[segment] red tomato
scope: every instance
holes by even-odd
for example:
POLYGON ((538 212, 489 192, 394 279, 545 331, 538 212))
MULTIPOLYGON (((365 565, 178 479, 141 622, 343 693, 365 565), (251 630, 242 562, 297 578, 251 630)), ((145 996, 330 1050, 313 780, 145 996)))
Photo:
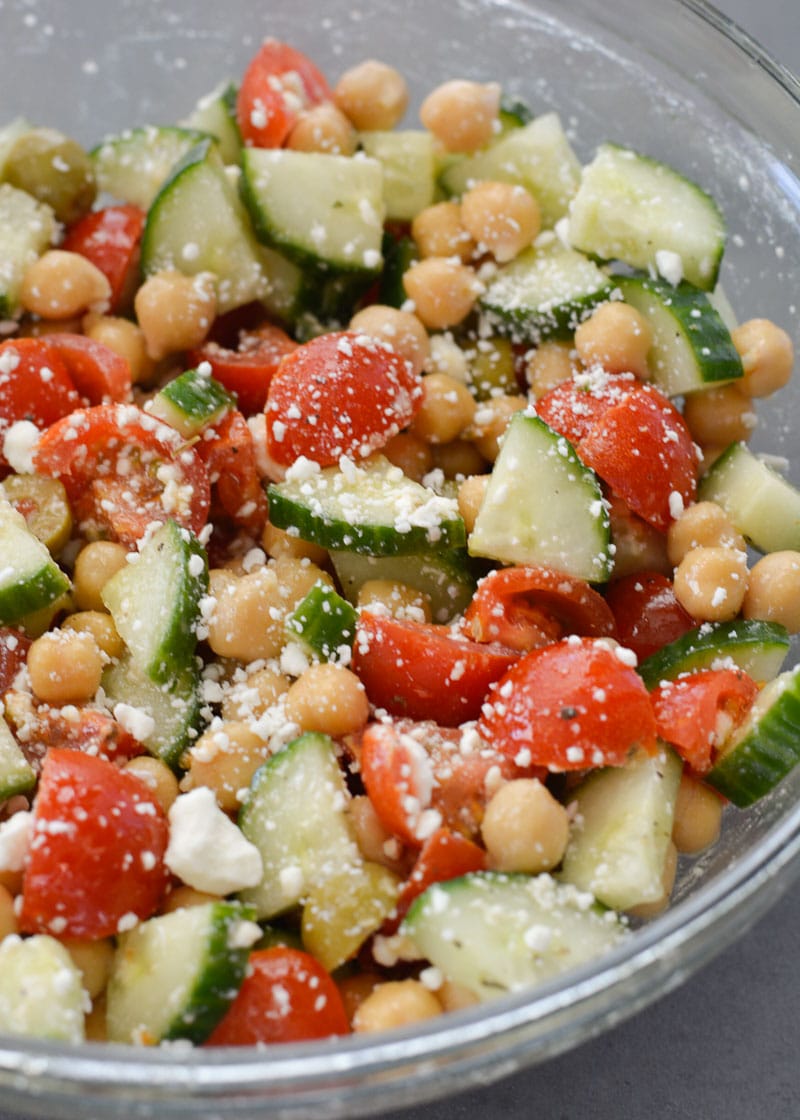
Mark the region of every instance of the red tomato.
POLYGON ((18 672, 26 664, 27 652, 32 641, 25 634, 12 628, 2 627, 0 631, 0 697, 11 687, 18 672))
POLYGON ((50 427, 41 437, 33 458, 37 472, 59 478, 65 486, 75 517, 93 530, 130 546, 135 545, 151 522, 163 522, 170 518, 198 533, 206 523, 210 502, 208 475, 198 455, 175 430, 132 405, 115 404, 80 409, 50 427))
POLYGON ((129 363, 125 359, 105 345, 85 336, 66 332, 50 335, 48 340, 60 354, 76 389, 92 405, 129 401, 131 395, 131 375, 129 363))
POLYGON ((168 839, 168 824, 161 807, 140 779, 104 760, 76 750, 52 748, 46 756, 33 809, 34 833, 25 868, 19 924, 23 933, 45 933, 93 939, 112 936, 134 919, 145 920, 156 912, 169 879, 163 859, 168 839))
POLYGON ((616 637, 614 618, 604 599, 584 581, 561 572, 542 567, 520 566, 495 570, 481 580, 474 596, 464 615, 464 630, 475 642, 496 641, 508 648, 524 652, 547 644, 571 633, 587 636, 616 637))
POLYGON ((433 793, 434 777, 430 755, 423 745, 410 735, 405 735, 390 724, 373 723, 365 729, 361 743, 360 772, 366 791, 383 826, 390 832, 412 846, 418 846, 424 837, 424 830, 433 793))
POLYGON ((589 434, 595 424, 611 406, 623 400, 635 383, 633 376, 628 374, 613 375, 604 373, 600 375, 592 374, 566 380, 553 388, 536 401, 536 413, 552 428, 576 445, 589 434))
POLYGON ((0 466, 7 464, 2 452, 3 435, 9 426, 18 421, 26 420, 43 429, 69 414, 83 403, 71 379, 66 364, 49 338, 21 338, 0 342, 0 466))
POLYGON ((315 105, 332 99, 332 93, 324 76, 304 54, 288 45, 273 39, 267 39, 251 61, 244 74, 237 98, 236 117, 243 140, 249 146, 272 148, 282 146, 301 111, 315 105))
POLYGON ((660 684, 651 695, 658 734, 673 746, 696 773, 703 774, 711 768, 715 749, 721 745, 728 733, 744 719, 758 693, 758 689, 753 679, 740 669, 706 669, 660 684))
POLYGON ((276 463, 288 467, 302 455, 324 466, 335 465, 343 455, 363 458, 381 448, 413 419, 422 401, 422 382, 400 356, 373 339, 351 332, 333 332, 313 339, 283 358, 270 384, 266 407, 268 453, 276 463))
POLYGON ((446 827, 441 827, 425 840, 410 875, 401 887, 393 915, 383 924, 382 933, 390 934, 395 932, 414 900, 430 886, 435 883, 444 882, 471 872, 485 870, 487 866, 487 858, 485 850, 462 835, 446 827))
POLYGON ((606 590, 606 600, 616 620, 618 640, 625 646, 633 650, 640 661, 694 628, 697 624, 676 599, 671 580, 659 572, 642 572, 629 575, 611 583, 606 590))
POLYGON ((286 947, 274 947, 251 952, 246 976, 238 993, 223 1018, 206 1041, 206 1046, 226 1046, 300 1042, 347 1034, 350 1030, 346 1012, 338 989, 328 973, 311 955, 303 951, 286 947))
POLYGON ((126 303, 132 276, 138 271, 139 246, 146 218, 145 212, 134 205, 115 205, 91 212, 80 219, 69 228, 61 247, 66 250, 79 253, 91 261, 107 278, 111 287, 110 311, 115 312, 126 303))
POLYGON ((112 762, 122 761, 145 753, 145 748, 104 709, 90 708, 76 709, 65 714, 63 709, 43 704, 36 706, 32 718, 16 731, 24 732, 27 757, 44 756, 51 747, 80 750, 88 754, 112 762))
POLYGON ((597 640, 573 637, 524 655, 493 687, 478 723, 478 731, 485 741, 513 758, 523 752, 532 762, 557 771, 623 764, 636 746, 652 751, 656 744, 655 719, 648 692, 636 672, 620 659, 619 652, 597 640))
POLYGON ((279 365, 281 358, 295 350, 298 345, 278 326, 269 324, 251 331, 241 332, 237 350, 229 349, 213 341, 190 353, 190 363, 197 365, 206 360, 211 366, 213 377, 229 391, 235 394, 240 411, 246 415, 258 413, 264 409, 271 380, 279 365))
POLYGON ((353 656, 353 669, 361 679, 371 702, 391 714, 415 720, 432 720, 444 726, 456 726, 477 717, 490 685, 500 677, 518 657, 517 653, 496 645, 480 644, 457 636, 446 626, 401 620, 364 611, 358 621, 353 656))
POLYGON ((266 496, 256 469, 256 458, 252 435, 242 414, 231 409, 217 424, 207 430, 195 446, 198 454, 206 467, 214 498, 219 509, 216 513, 229 518, 235 523, 255 535, 262 531, 267 515, 266 496))

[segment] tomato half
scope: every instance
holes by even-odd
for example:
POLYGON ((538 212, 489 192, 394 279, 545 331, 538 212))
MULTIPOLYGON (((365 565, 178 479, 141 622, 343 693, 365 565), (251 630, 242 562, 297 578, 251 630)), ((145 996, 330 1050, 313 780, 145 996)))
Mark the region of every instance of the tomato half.
POLYGON ((104 709, 87 707, 69 710, 65 714, 62 708, 41 704, 35 707, 32 717, 25 721, 24 730, 26 754, 30 761, 38 756, 43 757, 51 747, 79 750, 96 757, 112 762, 119 762, 145 753, 145 748, 119 724, 112 714, 104 709))
POLYGON ((244 74, 237 97, 236 112, 237 122, 245 145, 269 148, 280 147, 288 136, 300 112, 312 106, 332 99, 332 92, 323 74, 303 53, 286 44, 274 39, 267 39, 250 62, 244 74))
POLYGON ((366 728, 361 740, 360 772, 368 796, 384 828, 412 846, 418 846, 424 838, 423 828, 433 795, 434 776, 429 752, 416 739, 404 734, 389 724, 373 723, 366 728))
POLYGON ((758 694, 758 687, 750 676, 740 669, 706 669, 660 684, 651 695, 658 733, 663 739, 672 744, 693 770, 699 774, 706 773, 712 766, 714 753, 732 729, 742 722, 758 694))
POLYGON ((19 922, 22 932, 95 939, 114 935, 128 923, 149 918, 157 909, 169 879, 164 862, 169 828, 162 809, 142 780, 107 761, 76 750, 52 748, 45 759, 33 808, 33 838, 25 866, 19 922))
POLYGON ((485 741, 512 758, 526 753, 532 762, 557 771, 623 764, 636 746, 652 751, 656 745, 655 718, 648 693, 638 674, 620 657, 624 652, 595 639, 571 637, 523 656, 493 687, 478 722, 478 731, 485 741))
POLYGON ((394 715, 415 720, 432 720, 444 726, 456 726, 477 717, 490 685, 500 677, 517 658, 518 654, 498 645, 477 643, 457 636, 446 626, 402 620, 365 611, 358 621, 353 654, 353 668, 360 678, 372 703, 394 715))
POLYGON ((611 583, 604 594, 616 621, 618 638, 623 645, 633 650, 641 660, 696 627, 697 623, 680 604, 675 596, 671 580, 660 572, 642 572, 626 576, 611 583))
POLYGON ((267 515, 267 501, 256 467, 256 456, 251 432, 242 414, 236 410, 229 410, 217 424, 207 430, 195 447, 206 468, 212 490, 212 521, 222 515, 255 535, 262 531, 267 515))
POLYGON ((635 383, 633 376, 628 374, 609 375, 603 372, 602 376, 586 375, 568 379, 555 386, 536 401, 535 409, 538 416, 557 432, 576 445, 590 433, 595 424, 611 406, 624 400, 635 383))
POLYGON ((228 1046, 299 1042, 351 1033, 349 1023, 339 991, 329 974, 310 954, 298 949, 278 946, 251 952, 246 975, 239 991, 223 1018, 206 1041, 205 1046, 228 1046))
POLYGON ((115 313, 128 302, 131 285, 138 272, 139 247, 147 214, 138 207, 129 204, 110 206, 88 213, 69 228, 61 248, 78 253, 90 260, 107 278, 111 287, 110 310, 115 313))
POLYGON ((396 930, 415 898, 433 884, 450 880, 472 872, 485 870, 487 866, 487 856, 485 850, 462 835, 442 826, 425 840, 410 875, 400 889, 393 917, 385 924, 383 932, 388 933, 396 930))
POLYGON ((616 637, 614 617, 605 600, 584 581, 549 568, 529 566, 517 566, 493 571, 480 581, 476 592, 464 615, 464 630, 475 642, 496 641, 508 648, 524 652, 547 644, 571 633, 597 637, 616 637))
POLYGON ((283 358, 270 384, 266 406, 267 426, 267 452, 276 463, 287 467, 303 456, 324 466, 335 465, 342 456, 364 458, 382 447, 413 419, 422 401, 422 382, 405 360, 389 348, 372 339, 354 332, 333 332, 313 339, 283 358))
POLYGON ((82 335, 66 332, 53 334, 48 340, 61 356, 74 386, 91 406, 115 402, 122 403, 130 400, 132 383, 129 363, 121 356, 102 343, 82 335))
POLYGON ((270 323, 252 330, 240 332, 238 349, 231 349, 212 341, 190 353, 189 360, 195 366, 206 360, 211 366, 213 377, 236 396, 239 409, 245 416, 261 412, 264 408, 270 383, 282 358, 296 349, 298 345, 283 329, 270 323))
POLYGON ((0 342, 0 466, 7 464, 2 452, 2 444, 5 431, 15 422, 26 420, 43 429, 69 414, 84 403, 76 390, 66 365, 59 352, 50 339, 40 338, 21 338, 0 342))

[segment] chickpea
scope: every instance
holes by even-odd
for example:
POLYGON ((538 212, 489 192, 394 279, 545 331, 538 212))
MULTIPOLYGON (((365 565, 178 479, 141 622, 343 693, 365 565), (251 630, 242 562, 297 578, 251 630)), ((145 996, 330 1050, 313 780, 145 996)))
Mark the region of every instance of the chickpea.
POLYGON ((463 264, 468 264, 475 253, 476 245, 463 223, 459 203, 452 201, 443 201, 424 208, 414 217, 411 227, 411 233, 422 258, 435 257, 459 258, 463 264))
POLYGON ((358 130, 388 130, 394 128, 402 118, 407 108, 409 93, 405 79, 401 73, 393 67, 379 61, 370 59, 364 61, 348 70, 341 76, 334 89, 334 102, 358 130))
POLYGON ((433 90, 425 99, 420 109, 420 118, 424 126, 431 131, 448 152, 471 152, 489 143, 496 131, 499 119, 500 87, 497 83, 482 84, 475 82, 456 79, 444 83, 433 90))
POLYGON ((61 941, 69 953, 74 964, 81 974, 83 987, 93 1000, 105 990, 109 979, 115 950, 111 938, 92 940, 68 938, 61 941))
POLYGON ((647 356, 653 341, 652 329, 642 314, 630 305, 617 301, 611 301, 600 305, 591 316, 582 322, 575 333, 575 348, 581 361, 586 366, 599 365, 610 373, 630 372, 640 379, 646 379, 648 375, 647 356))
POLYGON ((422 381, 424 391, 422 403, 411 425, 413 432, 432 444, 447 443, 458 437, 473 419, 476 409, 475 401, 467 386, 445 374, 433 373, 425 376, 422 381))
POLYGON ((734 383, 729 383, 718 388, 706 389, 687 394, 684 405, 684 417, 694 439, 702 446, 726 446, 734 441, 749 440, 756 423, 756 417, 752 409, 752 400, 734 383))
POLYGON ((262 531, 261 538, 261 546, 268 555, 273 558, 286 557, 299 560, 306 559, 317 565, 325 564, 328 553, 323 547, 290 534, 267 521, 262 531))
POLYGON ((303 731, 316 731, 338 738, 361 730, 366 724, 369 714, 369 705, 363 685, 357 676, 347 668, 331 663, 310 666, 292 685, 286 695, 286 715, 289 720, 298 724, 303 731))
POLYGON ((185 790, 205 786, 212 790, 220 807, 227 812, 235 811, 241 806, 242 794, 249 787, 253 774, 267 758, 269 753, 267 744, 254 732, 246 722, 231 721, 205 731, 183 758, 188 767, 188 773, 181 786, 185 790))
POLYGON ((349 804, 349 813, 359 849, 366 860, 386 866, 393 870, 398 870, 401 847, 397 839, 388 832, 381 822, 369 798, 363 794, 352 798, 349 804))
POLYGON ((419 981, 410 980, 390 981, 376 985, 372 992, 363 999, 356 1010, 353 1019, 353 1030, 360 1033, 381 1031, 417 1023, 436 1016, 442 1013, 442 1007, 434 994, 419 981))
POLYGON ((746 546, 744 539, 735 528, 723 508, 711 501, 701 501, 688 506, 683 512, 670 526, 667 533, 667 552, 670 563, 674 566, 679 564, 687 553, 698 547, 724 547, 744 551, 746 546))
POLYGON ((732 340, 742 360, 745 374, 740 388, 748 397, 766 397, 787 384, 791 376, 794 357, 792 341, 788 334, 769 320, 753 319, 741 324, 732 333, 732 340))
POLYGON ((685 771, 681 778, 676 801, 672 837, 678 853, 695 854, 712 845, 719 837, 723 807, 722 800, 714 790, 685 771))
POLYGON ((487 805, 481 827, 482 836, 492 866, 500 871, 537 873, 549 870, 558 865, 563 857, 569 837, 569 820, 567 811, 538 779, 519 778, 505 783, 496 791, 487 805))
POLYGON ((126 566, 128 553, 124 546, 112 541, 98 541, 88 543, 79 553, 75 563, 73 578, 73 594, 76 605, 83 611, 106 611, 101 594, 103 587, 114 574, 126 566))
POLYGON ((526 356, 525 369, 527 383, 535 399, 539 399, 556 386, 571 378, 575 372, 572 357, 572 350, 568 343, 549 340, 544 342, 526 356))
POLYGON ((32 691, 40 700, 59 705, 84 702, 93 698, 101 682, 104 660, 92 636, 86 632, 63 630, 47 631, 33 642, 29 649, 27 663, 32 691))
POLYGON ((19 927, 14 902, 14 896, 10 890, 4 885, 0 884, 0 942, 8 935, 18 933, 19 927))
POLYGON ((356 133, 350 120, 337 106, 329 102, 324 102, 306 110, 300 114, 286 141, 286 146, 290 149, 309 152, 319 152, 349 156, 353 155, 357 146, 356 133))
POLYGON ((182 884, 171 891, 165 898, 161 907, 161 913, 170 913, 178 910, 196 906, 202 906, 219 901, 218 896, 182 884))
POLYGON ((231 686, 223 701, 222 708, 222 719, 237 721, 258 719, 265 711, 274 706, 290 687, 290 680, 281 673, 269 667, 264 667, 248 675, 246 679, 231 686))
POLYGON ((129 320, 113 316, 90 314, 83 319, 82 330, 87 336, 112 350, 126 361, 130 369, 132 382, 138 384, 150 382, 155 369, 155 364, 147 353, 144 335, 140 327, 129 320))
POLYGON ((399 433, 388 442, 383 449, 384 456, 392 463, 397 466, 409 477, 419 482, 432 468, 434 464, 431 445, 410 429, 399 433))
POLYGON ((791 634, 800 633, 800 551, 783 550, 763 556, 751 569, 742 609, 744 617, 750 619, 764 619, 782 624, 791 634))
POLYGON ((343 1002, 348 1021, 352 1024, 356 1011, 364 1000, 381 982, 380 976, 375 973, 358 972, 354 974, 344 975, 337 979, 337 983, 343 1002))
POLYGON ((460 481, 469 476, 483 473, 487 468, 487 462, 474 444, 468 440, 459 438, 444 444, 432 445, 433 453, 433 466, 442 471, 446 478, 460 481))
POLYGON ((46 319, 62 320, 71 318, 93 308, 100 309, 107 304, 111 294, 110 284, 104 274, 85 257, 80 254, 54 248, 46 252, 29 266, 25 272, 20 291, 20 300, 24 309, 46 319))
POLYGON ((464 521, 468 533, 472 532, 476 519, 485 496, 490 476, 485 473, 468 477, 460 484, 458 492, 458 509, 464 521))
POLYGON ((457 261, 449 258, 431 257, 413 264, 405 273, 403 279, 405 291, 414 304, 416 314, 426 327, 439 330, 454 326, 462 322, 473 309, 481 287, 473 270, 457 261))
POLYGON ((107 1041, 107 1008, 105 995, 101 993, 92 1003, 90 1011, 85 1015, 85 1041, 90 1042, 103 1043, 107 1041))
POLYGON ((422 622, 431 622, 431 598, 424 592, 401 582, 385 579, 366 580, 359 590, 357 604, 360 609, 376 609, 384 611, 393 617, 422 622))
POLYGON ((178 780, 170 768, 159 759, 146 755, 141 755, 127 761, 124 766, 125 770, 133 774, 143 782, 166 814, 178 796, 179 791, 178 780))
POLYGON ((203 342, 216 316, 217 300, 212 274, 201 272, 194 276, 187 276, 175 270, 164 270, 149 277, 138 290, 134 304, 136 315, 145 339, 147 355, 157 361, 172 353, 196 347, 203 342))
POLYGON ((538 204, 533 196, 522 186, 503 182, 484 181, 467 191, 461 199, 461 219, 468 232, 482 250, 489 252, 499 264, 509 262, 533 242, 541 229, 541 217, 538 204))
POLYGON ((125 649, 125 645, 116 628, 109 614, 98 611, 79 611, 67 617, 62 623, 61 630, 70 630, 83 632, 90 634, 103 654, 111 660, 120 657, 125 649))
POLYGON ((446 980, 437 991, 437 997, 442 1005, 444 1011, 448 1012, 461 1010, 473 1006, 479 1002, 478 998, 472 990, 462 985, 446 980))
POLYGON ((217 569, 210 574, 210 589, 217 602, 208 627, 208 643, 215 654, 246 662, 278 656, 284 643, 284 617, 278 580, 274 570, 264 567, 242 577, 237 577, 227 572, 222 577, 217 569))
POLYGON ((723 547, 699 547, 688 552, 677 567, 674 578, 674 593, 679 602, 695 619, 716 622, 729 621, 736 617, 742 606, 747 586, 747 558, 745 553, 735 549, 723 547))
POLYGON ((430 354, 430 344, 427 332, 422 323, 414 314, 385 305, 373 304, 359 311, 350 322, 350 329, 371 336, 389 344, 393 350, 407 362, 417 376, 423 372, 430 354))
POLYGON ((475 413, 471 427, 464 434, 473 442, 482 456, 489 462, 494 462, 498 454, 501 440, 513 415, 527 407, 528 403, 526 397, 515 395, 501 395, 481 403, 475 413))

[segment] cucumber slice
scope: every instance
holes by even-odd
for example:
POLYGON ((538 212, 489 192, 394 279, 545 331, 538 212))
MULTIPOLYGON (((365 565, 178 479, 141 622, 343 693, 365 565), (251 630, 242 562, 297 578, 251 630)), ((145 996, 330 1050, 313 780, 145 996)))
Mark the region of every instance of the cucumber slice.
POLYGON ((369 580, 389 580, 403 583, 429 596, 433 620, 445 624, 464 611, 474 595, 477 583, 476 564, 463 549, 440 549, 442 550, 394 557, 374 557, 346 551, 330 551, 330 558, 344 595, 352 604, 356 605, 361 587, 369 580))
POLYGON ((70 581, 52 558, 48 550, 29 529, 24 518, 5 497, 0 496, 0 596, 0 624, 14 622, 55 602, 70 588, 70 581))
POLYGON ((171 426, 187 439, 192 439, 201 433, 203 429, 214 424, 229 410, 236 407, 235 399, 223 386, 207 373, 203 373, 196 369, 189 369, 180 374, 160 390, 145 406, 145 410, 171 426))
POLYGON ((622 920, 611 911, 603 912, 586 893, 569 884, 560 883, 547 874, 532 876, 486 872, 477 872, 430 887, 412 905, 400 929, 411 938, 419 951, 451 981, 465 986, 483 1000, 532 987, 588 961, 618 945, 628 932, 622 920))
POLYGON ((141 244, 141 266, 146 276, 164 269, 176 269, 190 276, 210 271, 216 279, 218 313, 224 313, 262 297, 266 292, 260 249, 254 237, 243 207, 229 179, 213 140, 205 137, 187 152, 174 167, 156 195, 149 209, 141 244))
POLYGON ((377 863, 365 861, 355 867, 347 866, 323 882, 315 884, 309 891, 302 911, 301 926, 303 945, 329 972, 338 968, 354 957, 364 942, 379 929, 394 910, 401 880, 391 870, 377 863))
POLYGON ((703 778, 737 806, 743 809, 767 794, 800 762, 800 665, 767 684, 757 698, 748 716, 723 745, 711 771, 703 778))
POLYGON ((337 760, 333 741, 323 734, 306 733, 273 756, 257 770, 252 780, 248 798, 240 812, 238 822, 242 832, 260 851, 264 868, 262 883, 239 893, 241 900, 254 907, 259 918, 270 918, 294 906, 306 897, 307 893, 347 867, 358 867, 362 862, 347 811, 349 794, 337 760))
POLYGON ((238 165, 241 157, 242 141, 236 118, 237 86, 231 81, 219 84, 211 92, 199 99, 194 109, 181 125, 192 131, 213 136, 217 142, 220 154, 225 164, 238 165))
POLYGON ((266 246, 259 246, 259 256, 266 287, 260 298, 269 315, 291 326, 305 308, 304 294, 306 289, 305 277, 301 268, 278 252, 266 246))
POLYGON ((157 685, 173 681, 191 665, 197 640, 197 629, 200 618, 200 600, 208 592, 208 569, 205 551, 191 532, 170 520, 163 524, 145 544, 136 563, 126 565, 103 586, 102 598, 137 667, 157 685))
POLYGON ((790 638, 785 628, 780 624, 758 620, 739 620, 725 623, 707 623, 681 637, 645 659, 637 669, 648 689, 653 690, 660 682, 676 679, 679 675, 710 667, 717 663, 731 663, 745 671, 758 682, 770 681, 778 674, 790 648, 790 638))
POLYGON ((36 782, 36 772, 27 760, 4 718, 0 715, 0 801, 5 801, 16 794, 25 793, 32 789, 36 782))
POLYGON ((206 134, 193 129, 170 126, 143 126, 106 138, 90 152, 93 162, 98 189, 124 202, 131 203, 147 210, 176 163, 201 141, 207 138, 206 134))
POLYGON ((716 502, 726 511, 737 530, 757 549, 763 552, 800 549, 800 490, 762 461, 742 442, 730 446, 716 461, 700 484, 698 490, 698 499, 716 502))
POLYGON ((24 939, 9 934, 0 942, 0 1033, 74 1043, 84 1041, 84 1015, 90 1003, 82 984, 82 977, 66 948, 58 940, 46 935, 37 935, 24 939))
POLYGON ((480 299, 480 306, 495 330, 509 335, 516 341, 537 343, 547 337, 570 337, 578 326, 597 306, 610 298, 613 288, 606 274, 593 262, 576 250, 565 248, 551 233, 537 239, 536 245, 522 252, 509 264, 501 268, 480 299))
POLYGON ((433 134, 425 130, 393 130, 389 131, 367 131, 359 134, 359 142, 366 155, 379 161, 383 170, 383 200, 385 208, 385 218, 390 221, 410 221, 423 209, 432 204, 435 196, 435 160, 433 134))
POLYGON ((531 123, 534 118, 534 113, 528 104, 519 97, 503 93, 500 100, 499 117, 501 126, 504 132, 523 127, 531 123))
POLYGON ((591 893, 601 902, 615 910, 628 910, 641 904, 659 901, 663 894, 663 873, 674 820, 675 803, 682 770, 681 760, 669 747, 663 747, 652 757, 642 751, 624 766, 595 771, 569 795, 576 809, 559 878, 591 893))
POLYGON ((725 245, 725 226, 720 210, 710 195, 671 167, 624 147, 608 143, 600 146, 594 160, 583 169, 580 185, 570 207, 569 234, 571 244, 577 249, 604 260, 618 260, 644 271, 657 271, 656 254, 665 250, 680 256, 684 278, 699 288, 710 291, 715 285, 725 245))
POLYGON ((468 541, 469 553, 509 564, 530 564, 551 567, 590 581, 603 581, 609 577, 612 567, 609 518, 598 480, 592 471, 581 463, 570 443, 537 417, 522 411, 514 415, 509 424, 490 478, 485 496, 468 541))
POLYGON ((275 526, 326 548, 359 552, 377 556, 400 555, 424 551, 434 545, 453 548, 465 544, 465 525, 458 514, 455 500, 443 497, 407 477, 382 456, 374 456, 360 467, 351 466, 346 472, 334 467, 319 470, 307 477, 292 478, 268 487, 269 517, 275 526))
POLYGON ((0 183, 0 243, 2 250, 0 257, 0 318, 11 319, 20 314, 19 293, 25 271, 53 242, 56 232, 55 214, 48 205, 39 202, 26 192, 5 183, 0 183))
POLYGON ((42 542, 51 554, 58 554, 69 541, 73 525, 72 515, 65 488, 59 480, 42 475, 30 474, 11 474, 0 483, 0 491, 23 516, 28 528, 35 537, 42 542))
POLYGON ((261 934, 253 919, 253 911, 235 902, 220 901, 185 908, 151 918, 120 937, 107 990, 107 1028, 109 1042, 155 1044, 166 1040, 187 1039, 199 1045, 208 1037, 238 992, 245 974, 250 946, 261 934))
POLYGON ((741 359, 732 341, 729 330, 705 293, 687 282, 674 286, 664 281, 640 276, 632 277, 616 276, 615 282, 626 302, 636 308, 649 321, 653 334, 653 344, 647 358, 653 381, 668 396, 680 395, 743 377, 743 369, 741 359))
POLYGON ((297 606, 286 622, 286 630, 294 639, 298 640, 315 656, 323 661, 336 660, 348 662, 356 631, 357 613, 352 605, 325 583, 320 581, 314 585, 297 606))
POLYGON ((243 153, 241 190, 257 235, 265 243, 278 249, 302 265, 312 265, 325 270, 362 272, 373 275, 380 270, 384 211, 382 166, 377 160, 280 149, 246 148, 243 153))
POLYGON ((546 113, 520 128, 509 130, 489 147, 475 154, 450 162, 440 174, 439 183, 448 195, 461 195, 477 181, 490 180, 517 183, 526 188, 538 200, 544 229, 551 227, 565 215, 579 185, 581 177, 580 164, 567 138, 557 113, 546 113))

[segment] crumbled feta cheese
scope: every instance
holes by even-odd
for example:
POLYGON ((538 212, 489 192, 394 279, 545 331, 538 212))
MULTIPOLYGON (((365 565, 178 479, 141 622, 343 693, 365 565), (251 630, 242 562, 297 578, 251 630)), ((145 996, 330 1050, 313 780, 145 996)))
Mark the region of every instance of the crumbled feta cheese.
POLYGON ((14 814, 0 824, 0 870, 7 871, 19 871, 23 869, 26 857, 32 841, 34 821, 32 812, 21 811, 14 814))
POLYGON ((257 848, 245 838, 239 829, 218 806, 213 792, 208 787, 199 787, 177 797, 169 811, 170 837, 165 857, 168 868, 188 885, 202 891, 222 895, 255 885, 260 881, 263 871, 262 859, 257 848))

